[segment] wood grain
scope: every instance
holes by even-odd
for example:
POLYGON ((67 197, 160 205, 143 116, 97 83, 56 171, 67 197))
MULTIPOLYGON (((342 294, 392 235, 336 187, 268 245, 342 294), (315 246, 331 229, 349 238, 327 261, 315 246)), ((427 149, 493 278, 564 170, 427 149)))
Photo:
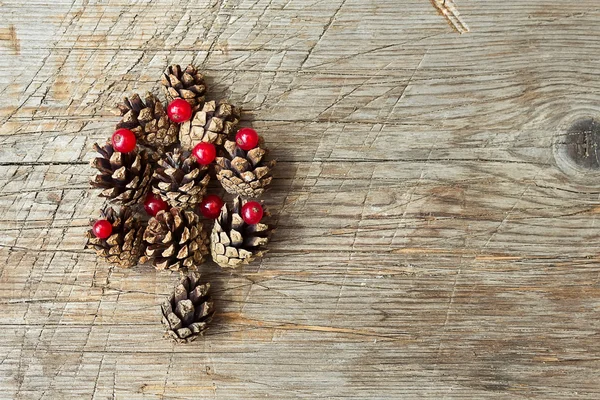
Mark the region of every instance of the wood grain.
POLYGON ((563 148, 573 141, 573 126, 600 114, 600 7, 592 0, 574 2, 463 0, 453 2, 471 32, 457 35, 428 0, 310 0, 94 1, 52 1, 0 1, 0 375, 0 399, 256 399, 260 398, 395 399, 598 399, 600 395, 600 238, 594 221, 600 212, 600 173, 593 165, 572 160, 563 148), (198 63, 206 73, 214 98, 225 97, 244 108, 243 124, 260 130, 278 161, 272 190, 265 200, 278 227, 267 258, 233 273, 208 265, 206 275, 214 286, 218 314, 206 337, 186 347, 163 340, 158 306, 178 277, 143 267, 126 270, 109 268, 83 249, 85 227, 103 201, 88 189, 92 144, 109 136, 117 120, 108 110, 127 93, 157 90, 161 70, 172 63, 198 63))

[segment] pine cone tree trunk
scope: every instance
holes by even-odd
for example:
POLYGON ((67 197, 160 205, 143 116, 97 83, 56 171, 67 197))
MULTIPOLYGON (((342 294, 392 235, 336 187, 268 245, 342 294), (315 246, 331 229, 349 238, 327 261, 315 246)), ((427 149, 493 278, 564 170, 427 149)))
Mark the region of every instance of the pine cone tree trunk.
POLYGON ((208 294, 210 287, 209 283, 200 283, 200 274, 192 272, 182 278, 180 283, 175 289, 173 293, 166 299, 161 308, 163 317, 162 320, 167 329, 167 333, 170 338, 179 343, 188 343, 194 340, 205 331, 212 318, 214 313, 213 304, 208 294))

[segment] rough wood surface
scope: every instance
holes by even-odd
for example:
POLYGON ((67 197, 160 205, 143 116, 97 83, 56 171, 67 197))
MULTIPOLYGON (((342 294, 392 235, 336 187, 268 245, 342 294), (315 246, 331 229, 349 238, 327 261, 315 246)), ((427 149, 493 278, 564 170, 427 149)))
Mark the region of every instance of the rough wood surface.
POLYGON ((577 159, 594 155, 599 136, 592 123, 600 112, 600 8, 597 1, 456 0, 453 6, 471 32, 459 35, 428 0, 226 0, 174 1, 0 0, 0 399, 294 399, 483 399, 600 399, 600 240, 595 220, 600 212, 600 174, 597 162, 577 159), (103 201, 87 188, 92 144, 110 134, 117 120, 108 110, 126 94, 159 89, 160 72, 171 62, 199 64, 207 76, 210 91, 244 107, 243 123, 260 129, 278 162, 272 195, 266 199, 279 227, 265 259, 233 273, 211 266, 206 274, 214 284, 217 315, 205 339, 183 347, 163 339, 159 305, 177 280, 177 276, 146 269, 118 270, 99 263, 92 251, 83 251, 85 225, 103 201), (587 119, 591 128, 573 133, 572 127, 587 119))

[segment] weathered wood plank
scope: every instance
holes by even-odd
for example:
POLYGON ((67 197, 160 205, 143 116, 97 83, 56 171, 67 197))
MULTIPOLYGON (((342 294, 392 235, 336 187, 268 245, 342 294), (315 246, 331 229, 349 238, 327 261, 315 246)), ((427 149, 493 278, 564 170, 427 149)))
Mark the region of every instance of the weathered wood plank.
POLYGON ((595 1, 552 3, 545 1, 455 1, 471 32, 458 36, 429 1, 361 0, 310 1, 250 0, 146 2, 30 1, 1 0, 0 35, 0 398, 38 399, 99 398, 153 399, 214 398, 448 399, 479 398, 597 399, 600 395, 600 297, 599 238, 595 223, 600 193, 593 126, 579 137, 568 131, 575 121, 598 117, 600 98, 597 54, 600 48, 599 8, 595 1), (82 248, 87 221, 103 202, 87 189, 92 144, 107 137, 117 119, 108 110, 125 94, 157 88, 157 77, 169 62, 195 62, 203 67, 216 97, 226 97, 245 108, 243 123, 260 129, 279 162, 267 202, 278 228, 267 258, 233 273, 208 265, 206 275, 213 282, 218 314, 206 338, 187 347, 163 341, 157 306, 178 277, 142 267, 126 270, 109 268, 82 248), (575 137, 588 164, 574 162, 565 148, 575 137))

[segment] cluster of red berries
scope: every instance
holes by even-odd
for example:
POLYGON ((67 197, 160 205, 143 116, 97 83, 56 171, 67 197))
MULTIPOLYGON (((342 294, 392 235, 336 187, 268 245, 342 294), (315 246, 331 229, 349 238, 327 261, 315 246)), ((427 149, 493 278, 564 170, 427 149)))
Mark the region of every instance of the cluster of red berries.
MULTIPOLYGON (((123 128, 114 131, 111 139, 113 147, 117 152, 128 153, 136 149, 137 141, 135 134, 130 130, 123 128)), ((170 102, 167 108, 167 114, 170 120, 175 123, 182 123, 188 121, 192 116, 192 107, 187 101, 177 98, 170 102)), ((199 207, 199 211, 205 218, 216 219, 219 215, 224 202, 219 196, 212 194, 205 196, 199 207)), ((193 148, 192 153, 198 163, 202 165, 209 165, 215 160, 217 151, 213 143, 200 142, 193 148)), ((236 134, 235 141, 240 148, 247 151, 257 147, 259 143, 259 136, 253 128, 242 128, 236 134)), ((246 223, 251 225, 260 223, 264 212, 260 203, 255 201, 249 201, 242 208, 242 217, 246 223)), ((150 193, 146 198, 143 205, 147 214, 154 217, 161 211, 168 209, 168 204, 160 198, 150 193)), ((107 219, 99 219, 93 226, 92 231, 97 238, 106 239, 112 234, 112 225, 107 219)))

